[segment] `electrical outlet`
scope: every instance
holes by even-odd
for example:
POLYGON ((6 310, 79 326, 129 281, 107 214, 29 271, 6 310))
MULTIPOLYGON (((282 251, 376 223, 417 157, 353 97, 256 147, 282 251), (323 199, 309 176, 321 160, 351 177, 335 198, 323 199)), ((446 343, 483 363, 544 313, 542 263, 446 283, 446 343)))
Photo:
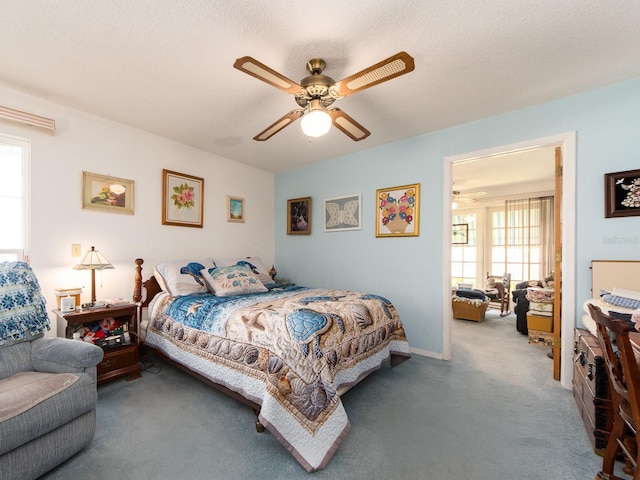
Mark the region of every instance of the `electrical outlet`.
POLYGON ((72 249, 72 257, 77 257, 81 256, 81 244, 72 244, 71 251, 72 249))

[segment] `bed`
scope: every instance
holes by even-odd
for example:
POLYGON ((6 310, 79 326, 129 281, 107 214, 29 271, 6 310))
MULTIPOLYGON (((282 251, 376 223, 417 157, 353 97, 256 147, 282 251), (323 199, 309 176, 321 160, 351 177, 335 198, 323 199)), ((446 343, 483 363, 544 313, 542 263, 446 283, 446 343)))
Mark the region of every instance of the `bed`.
POLYGON ((351 426, 339 396, 374 371, 386 365, 394 367, 410 357, 408 342, 398 314, 391 302, 382 296, 341 290, 311 288, 273 283, 256 257, 241 261, 234 259, 203 259, 160 262, 147 281, 142 281, 142 259, 136 259, 133 299, 140 305, 138 334, 144 346, 189 373, 251 407, 257 415, 256 430, 268 429, 289 451, 308 472, 325 468, 351 426))

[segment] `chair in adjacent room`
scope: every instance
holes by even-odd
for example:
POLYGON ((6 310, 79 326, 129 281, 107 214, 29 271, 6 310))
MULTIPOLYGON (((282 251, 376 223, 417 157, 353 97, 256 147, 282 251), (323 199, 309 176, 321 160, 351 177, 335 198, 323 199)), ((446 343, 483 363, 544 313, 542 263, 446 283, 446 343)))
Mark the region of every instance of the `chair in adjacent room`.
POLYGON ((603 457, 602 470, 596 474, 595 480, 624 480, 614 474, 616 460, 620 454, 624 456, 626 467, 622 470, 636 480, 640 480, 640 470, 637 466, 639 457, 637 447, 640 434, 636 427, 640 428, 640 370, 629 335, 632 328, 631 323, 613 318, 605 314, 596 306, 588 304, 589 311, 591 316, 597 324, 598 339, 602 348, 607 369, 611 388, 614 413, 613 427, 603 457))
POLYGON ((509 314, 511 273, 506 273, 501 276, 486 274, 484 294, 489 298, 489 308, 493 308, 500 309, 500 317, 505 316, 509 314))

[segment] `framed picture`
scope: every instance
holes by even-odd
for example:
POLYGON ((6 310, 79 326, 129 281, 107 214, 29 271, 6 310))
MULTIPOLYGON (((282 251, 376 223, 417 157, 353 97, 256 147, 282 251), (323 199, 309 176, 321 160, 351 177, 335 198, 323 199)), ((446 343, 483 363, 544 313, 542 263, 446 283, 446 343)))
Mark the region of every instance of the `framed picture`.
POLYGON ((376 237, 388 237, 419 236, 419 194, 420 184, 411 184, 402 186, 379 189, 376 192, 376 237))
POLYGON ((305 197, 303 198, 289 199, 287 202, 287 234, 296 235, 311 235, 311 197, 305 197))
POLYGON ((227 209, 227 222, 233 222, 244 223, 245 219, 244 198, 232 196, 227 195, 227 199, 226 203, 227 209))
POLYGON ((452 244, 468 244, 468 224, 452 224, 452 244))
POLYGON ((324 213, 325 217, 324 224, 324 231, 329 232, 338 231, 361 230, 361 194, 356 194, 343 197, 338 197, 324 200, 324 213))
POLYGON ((97 174, 83 171, 83 192, 82 209, 88 209, 97 210, 105 212, 127 214, 133 215, 134 211, 134 181, 110 176, 97 174))
POLYGON ((605 218, 633 216, 640 216, 640 169, 605 174, 605 218))
POLYGON ((204 179, 202 178, 163 169, 163 185, 162 224, 201 228, 203 227, 203 209, 204 179))

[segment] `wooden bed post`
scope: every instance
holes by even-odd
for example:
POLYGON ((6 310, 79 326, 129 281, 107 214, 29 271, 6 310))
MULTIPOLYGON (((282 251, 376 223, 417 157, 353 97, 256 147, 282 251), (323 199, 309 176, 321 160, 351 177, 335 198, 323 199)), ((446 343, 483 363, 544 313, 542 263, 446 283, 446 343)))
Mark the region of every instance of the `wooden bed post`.
POLYGON ((139 258, 135 260, 136 266, 134 276, 134 284, 133 301, 138 304, 142 299, 142 264, 144 263, 144 259, 139 258))

